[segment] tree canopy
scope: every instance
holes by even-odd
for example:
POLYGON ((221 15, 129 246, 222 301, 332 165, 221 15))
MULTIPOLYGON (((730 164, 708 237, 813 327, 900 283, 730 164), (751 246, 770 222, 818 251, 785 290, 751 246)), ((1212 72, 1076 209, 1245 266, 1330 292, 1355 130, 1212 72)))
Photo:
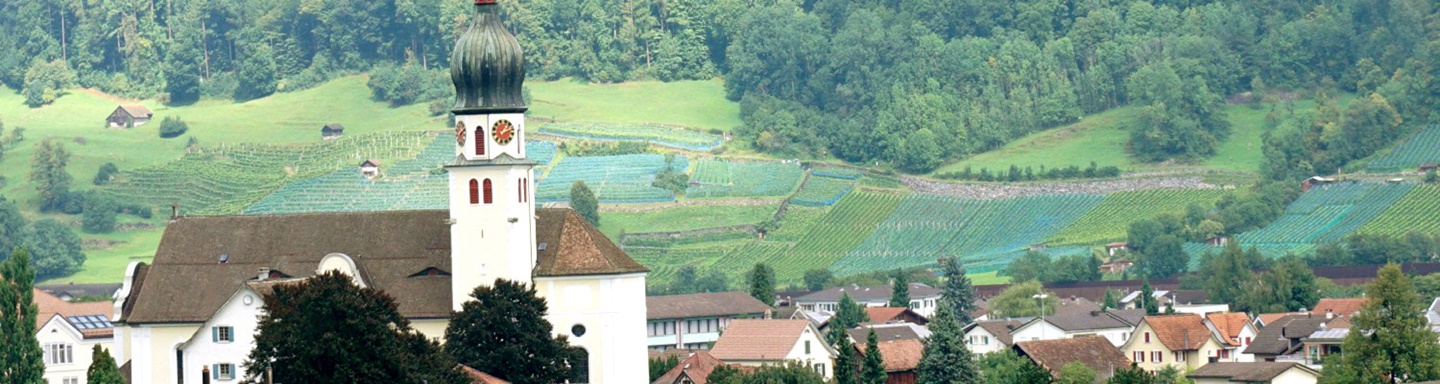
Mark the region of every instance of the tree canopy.
POLYGON ((42 360, 43 355, 36 337, 38 309, 33 296, 33 286, 36 275, 30 264, 30 255, 24 247, 13 251, 9 258, 0 263, 0 344, 7 346, 0 349, 0 382, 24 384, 39 384, 44 383, 45 366, 42 360))
POLYGON ((1366 295, 1369 299, 1353 317, 1353 325, 1342 346, 1345 353, 1338 357, 1324 360, 1322 383, 1348 383, 1417 382, 1440 379, 1440 345, 1423 312, 1427 304, 1417 295, 1414 285, 1397 264, 1388 264, 1380 269, 1375 280, 1367 286, 1366 295))
POLYGON ((562 382, 571 377, 570 348, 564 336, 552 337, 552 325, 545 317, 548 307, 544 298, 539 298, 533 286, 497 278, 493 285, 482 285, 474 289, 460 311, 453 314, 445 333, 445 350, 460 363, 513 383, 537 384, 562 382))

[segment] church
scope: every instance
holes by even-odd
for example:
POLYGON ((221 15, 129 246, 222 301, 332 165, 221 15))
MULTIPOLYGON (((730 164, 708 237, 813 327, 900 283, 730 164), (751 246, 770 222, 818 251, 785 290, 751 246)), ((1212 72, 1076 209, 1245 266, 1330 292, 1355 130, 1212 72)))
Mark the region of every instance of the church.
POLYGON ((263 297, 274 285, 331 271, 346 273, 359 285, 380 289, 395 298, 400 312, 423 334, 441 340, 451 312, 459 309, 472 290, 500 278, 531 283, 549 304, 548 319, 555 335, 563 335, 586 353, 581 383, 647 383, 645 279, 648 271, 571 209, 536 208, 534 201, 534 163, 525 154, 524 56, 517 39, 503 26, 495 0, 475 0, 475 17, 456 43, 450 66, 456 93, 455 115, 456 157, 443 165, 449 174, 448 210, 217 216, 173 216, 151 263, 134 262, 129 265, 115 305, 115 357, 130 372, 131 382, 173 384, 238 382, 244 379, 244 360, 252 346, 263 297))

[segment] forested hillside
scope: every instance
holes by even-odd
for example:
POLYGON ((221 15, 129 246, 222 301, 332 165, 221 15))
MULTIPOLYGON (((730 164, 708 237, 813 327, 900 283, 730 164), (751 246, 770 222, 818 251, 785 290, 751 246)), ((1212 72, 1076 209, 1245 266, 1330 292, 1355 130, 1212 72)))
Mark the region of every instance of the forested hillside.
MULTIPOLYGON (((1121 105, 1142 106, 1130 127, 1130 149, 1140 161, 1193 160, 1211 155, 1230 132, 1221 103, 1294 98, 1297 91, 1316 88, 1358 93, 1373 112, 1364 130, 1345 130, 1338 118, 1318 120, 1308 148, 1335 154, 1317 161, 1327 166, 1371 153, 1398 132, 1328 152, 1327 141, 1376 128, 1390 133, 1407 122, 1427 122, 1438 91, 1440 18, 1429 0, 1138 1, 854 0, 506 0, 504 12, 526 49, 531 78, 552 79, 571 77, 596 82, 725 78, 728 97, 741 102, 744 125, 737 133, 757 150, 785 156, 834 156, 854 162, 884 161, 909 172, 928 172, 947 160, 995 148, 1023 135, 1121 105), (1402 120, 1385 123, 1384 109, 1392 107, 1402 120)), ((29 0, 0 3, 0 34, 13 37, 0 42, 0 82, 23 91, 35 106, 49 102, 71 85, 99 88, 107 93, 143 97, 164 93, 176 103, 206 96, 245 99, 312 86, 340 74, 377 70, 376 97, 403 103, 444 98, 446 55, 468 17, 467 1, 453 0, 109 0, 103 1, 29 0)), ((1275 173, 1288 173, 1293 167, 1276 166, 1275 173)))

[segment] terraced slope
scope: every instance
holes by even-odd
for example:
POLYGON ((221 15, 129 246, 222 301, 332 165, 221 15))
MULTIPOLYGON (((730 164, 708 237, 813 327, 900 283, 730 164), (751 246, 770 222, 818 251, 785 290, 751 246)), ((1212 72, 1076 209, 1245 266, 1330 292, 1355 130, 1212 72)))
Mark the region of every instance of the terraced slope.
POLYGON ((1398 172, 1415 171, 1420 164, 1430 162, 1440 162, 1440 125, 1431 125, 1421 131, 1414 136, 1398 144, 1388 153, 1370 162, 1367 169, 1373 172, 1398 172))
POLYGON ((1413 187, 1403 198, 1393 204, 1376 218, 1360 228, 1358 232, 1399 236, 1412 231, 1431 234, 1440 233, 1440 185, 1431 184, 1413 187))
POLYGON ((805 223, 806 217, 796 217, 797 221, 790 221, 793 216, 789 213, 781 229, 792 225, 799 230, 788 233, 778 233, 761 241, 753 242, 731 252, 713 265, 729 273, 741 273, 750 269, 755 263, 763 262, 775 269, 777 278, 783 281, 798 281, 805 270, 830 266, 874 233, 877 227, 905 200, 904 195, 888 193, 857 191, 848 194, 837 204, 822 216, 815 218, 813 224, 805 223))
POLYGON ((1124 240, 1130 223, 1141 218, 1151 218, 1165 212, 1181 212, 1190 204, 1195 203, 1210 206, 1224 193, 1220 189, 1190 189, 1188 190, 1157 190, 1122 192, 1109 194, 1099 206, 1082 216, 1075 222, 1047 240, 1050 245, 1092 245, 1124 240))
POLYGON ((1314 187, 1286 208, 1284 215, 1264 228, 1240 234, 1236 238, 1247 247, 1255 246, 1268 255, 1277 256, 1286 253, 1306 253, 1316 245, 1339 241, 1379 217, 1404 197, 1415 187, 1415 183, 1343 183, 1314 187))

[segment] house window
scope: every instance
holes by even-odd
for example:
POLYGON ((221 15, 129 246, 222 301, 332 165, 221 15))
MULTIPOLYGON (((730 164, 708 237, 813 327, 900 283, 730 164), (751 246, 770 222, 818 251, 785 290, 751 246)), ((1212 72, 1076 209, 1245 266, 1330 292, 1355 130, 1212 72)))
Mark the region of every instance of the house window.
POLYGON ((234 341, 234 334, 233 327, 227 326, 218 326, 216 327, 212 327, 212 341, 218 343, 229 343, 234 341))
POLYGON ((573 355, 574 360, 570 361, 571 375, 569 382, 573 384, 590 383, 589 360, 589 351, 583 348, 578 348, 573 355))
POLYGON ((45 356, 44 363, 48 365, 53 364, 69 364, 74 362, 73 357, 73 346, 69 344, 57 343, 52 343, 44 345, 43 349, 45 356))
POLYGON ((472 178, 469 182, 469 196, 470 204, 480 204, 479 184, 478 180, 472 178))
POLYGON ((1246 346, 1250 345, 1252 341, 1252 338, 1250 337, 1246 337, 1245 339, 1244 337, 1243 345, 1246 346))
POLYGON ((485 179, 483 182, 483 195, 485 204, 493 204, 493 198, 492 183, 490 179, 485 179))
POLYGON ((1160 351, 1152 351, 1151 354, 1151 358, 1153 362, 1163 362, 1163 353, 1160 351))
POLYGON ((811 352, 811 341, 807 340, 804 342, 805 348, 805 354, 809 355, 811 352))
POLYGON ((1144 335, 1144 343, 1148 343, 1147 344, 1151 342, 1150 334, 1149 332, 1145 332, 1144 335))
POLYGON ((1173 354, 1174 361, 1175 361, 1179 362, 1184 360, 1182 356, 1182 352, 1178 351, 1174 351, 1173 354))
POLYGON ((1132 358, 1136 363, 1140 363, 1144 362, 1144 353, 1141 351, 1133 351, 1132 354, 1132 358))
POLYGON ((213 364, 211 374, 213 380, 235 380, 235 368, 234 364, 227 364, 213 364))
POLYGON ((65 377, 67 378, 63 378, 62 383, 65 384, 80 384, 80 381, 78 377, 65 377))
POLYGON ((825 364, 815 364, 815 369, 817 373, 823 376, 826 374, 826 368, 825 364))

